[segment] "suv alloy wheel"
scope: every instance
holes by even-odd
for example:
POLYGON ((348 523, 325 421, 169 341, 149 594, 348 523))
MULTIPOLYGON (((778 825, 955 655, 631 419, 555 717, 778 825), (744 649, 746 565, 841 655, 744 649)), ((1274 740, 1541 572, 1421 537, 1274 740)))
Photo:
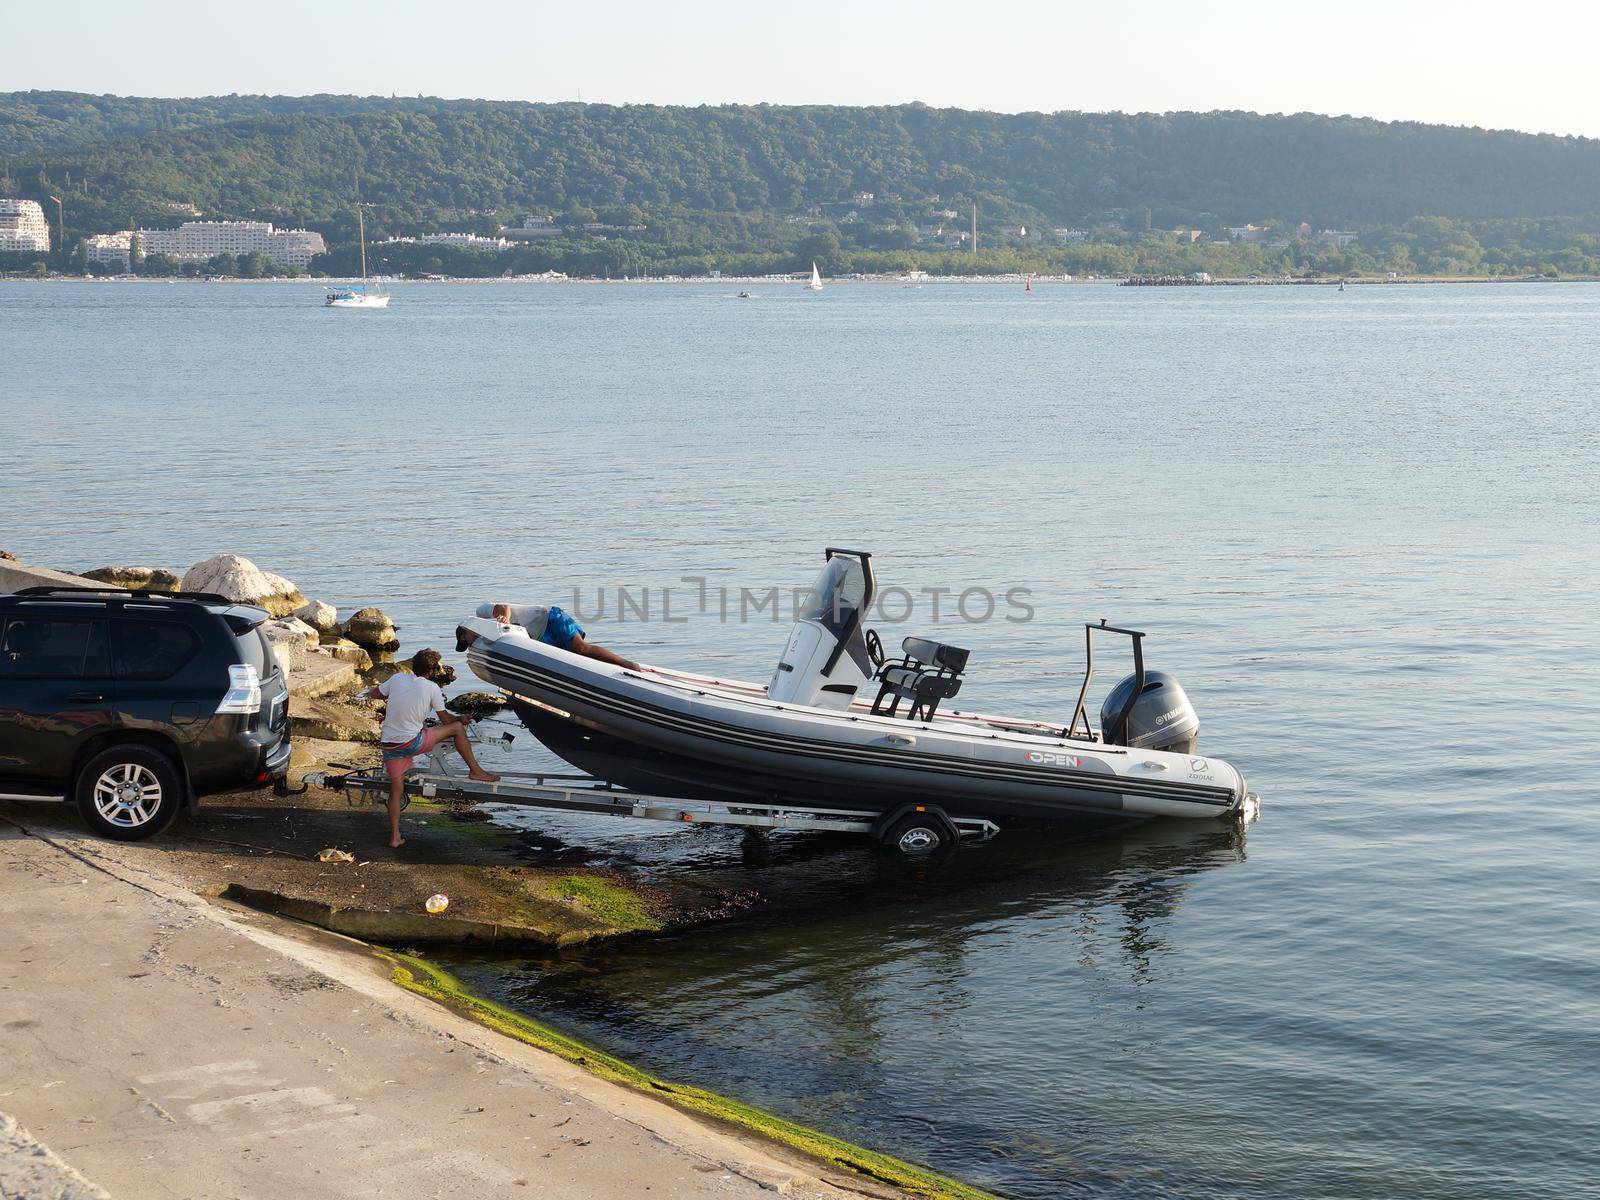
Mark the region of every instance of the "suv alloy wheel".
POLYGON ((120 840, 136 840, 154 835, 172 821, 181 804, 179 776, 169 758, 151 747, 138 744, 126 744, 103 751, 89 760, 78 773, 75 785, 75 798, 82 817, 98 834, 120 840))

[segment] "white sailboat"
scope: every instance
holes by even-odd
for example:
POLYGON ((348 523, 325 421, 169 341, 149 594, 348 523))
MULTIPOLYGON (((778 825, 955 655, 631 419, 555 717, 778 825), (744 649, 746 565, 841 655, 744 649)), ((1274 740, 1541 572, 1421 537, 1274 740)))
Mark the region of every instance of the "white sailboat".
POLYGON ((358 286, 333 289, 327 294, 325 304, 330 307, 349 308, 384 308, 389 304, 390 296, 381 283, 368 286, 364 231, 364 220, 359 206, 357 210, 362 283, 358 286))
POLYGON ((811 271, 811 278, 806 287, 808 291, 818 292, 822 290, 823 286, 816 262, 813 260, 811 271))

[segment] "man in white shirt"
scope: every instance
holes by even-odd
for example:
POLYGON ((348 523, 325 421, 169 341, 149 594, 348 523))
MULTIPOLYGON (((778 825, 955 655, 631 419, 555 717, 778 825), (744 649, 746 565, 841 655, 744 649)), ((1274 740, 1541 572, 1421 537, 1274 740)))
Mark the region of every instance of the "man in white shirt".
POLYGON ((389 778, 388 812, 390 824, 390 848, 397 848, 403 843, 399 823, 405 776, 417 755, 431 752, 439 742, 450 738, 467 766, 471 780, 497 782, 500 776, 481 769, 466 737, 466 725, 447 710, 445 697, 435 678, 441 670, 441 657, 436 650, 424 649, 412 656, 412 674, 398 673, 364 693, 368 699, 384 698, 388 703, 380 735, 383 762, 389 778), (434 717, 439 723, 429 728, 424 722, 434 717))

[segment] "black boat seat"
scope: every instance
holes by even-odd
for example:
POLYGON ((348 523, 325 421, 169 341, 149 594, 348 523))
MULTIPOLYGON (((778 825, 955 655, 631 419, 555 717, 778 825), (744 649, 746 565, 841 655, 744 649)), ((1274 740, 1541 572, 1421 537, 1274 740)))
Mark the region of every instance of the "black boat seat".
POLYGON ((901 642, 904 658, 884 663, 877 673, 880 689, 870 711, 875 715, 896 716, 902 699, 911 702, 906 717, 910 720, 927 720, 933 717, 940 702, 958 694, 969 655, 968 650, 909 635, 901 642))

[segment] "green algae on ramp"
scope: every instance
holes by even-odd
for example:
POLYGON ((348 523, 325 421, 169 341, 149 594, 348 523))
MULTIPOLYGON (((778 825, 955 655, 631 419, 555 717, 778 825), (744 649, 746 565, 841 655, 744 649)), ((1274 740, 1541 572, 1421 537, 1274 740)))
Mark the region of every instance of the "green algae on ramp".
POLYGON ((883 1183, 927 1200, 997 1200, 991 1194, 894 1157, 861 1147, 708 1090, 661 1080, 626 1061, 472 993, 449 972, 415 955, 383 950, 376 952, 393 965, 392 980, 399 986, 441 1004, 485 1026, 581 1066, 599 1078, 652 1095, 685 1110, 743 1128, 837 1168, 883 1183))
POLYGON ((252 862, 249 870, 222 888, 222 897, 363 939, 402 945, 472 942, 522 942, 558 946, 658 930, 663 924, 651 913, 658 900, 631 888, 626 878, 578 872, 556 873, 540 868, 491 863, 370 861, 334 868, 293 858, 252 862), (448 897, 448 909, 430 914, 424 902, 436 892, 448 897))
POLYGON ((651 914, 646 900, 635 891, 603 875, 574 873, 559 877, 548 884, 548 891, 554 896, 577 901, 590 916, 620 931, 654 931, 662 928, 662 922, 651 914))

